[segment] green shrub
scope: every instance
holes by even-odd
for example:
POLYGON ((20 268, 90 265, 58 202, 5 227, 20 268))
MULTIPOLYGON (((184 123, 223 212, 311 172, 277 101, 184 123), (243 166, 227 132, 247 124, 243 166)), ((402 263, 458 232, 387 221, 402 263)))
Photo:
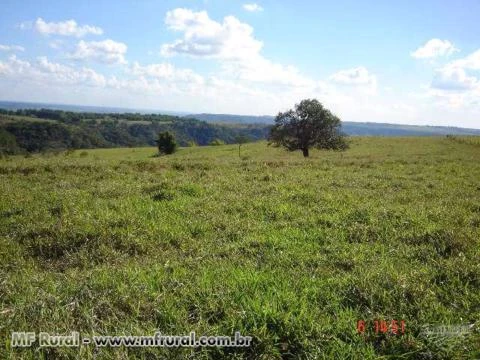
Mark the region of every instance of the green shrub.
POLYGON ((160 155, 161 154, 171 154, 175 152, 177 147, 177 143, 176 143, 174 135, 170 132, 166 131, 164 132, 160 132, 158 135, 158 139, 156 140, 160 155))

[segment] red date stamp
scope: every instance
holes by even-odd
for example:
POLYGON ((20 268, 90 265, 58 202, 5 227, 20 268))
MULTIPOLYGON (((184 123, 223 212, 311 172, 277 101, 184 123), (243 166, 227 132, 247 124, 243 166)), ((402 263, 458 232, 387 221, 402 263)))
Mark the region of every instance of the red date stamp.
POLYGON ((406 328, 406 324, 404 320, 376 320, 368 322, 364 320, 357 320, 357 333, 362 334, 366 332, 373 332, 376 334, 386 334, 401 335, 405 333, 406 328))

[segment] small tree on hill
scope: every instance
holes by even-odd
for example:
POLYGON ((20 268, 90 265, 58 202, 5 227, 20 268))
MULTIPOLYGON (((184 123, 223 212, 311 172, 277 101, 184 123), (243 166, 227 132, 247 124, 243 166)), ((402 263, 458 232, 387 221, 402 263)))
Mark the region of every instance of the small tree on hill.
POLYGON ((270 142, 276 145, 285 147, 288 151, 302 150, 304 157, 308 157, 310 148, 345 150, 348 146, 344 134, 340 131, 341 127, 341 121, 327 109, 316 99, 306 99, 295 105, 295 108, 283 113, 279 113, 275 119, 275 125, 272 127, 269 138, 270 142))
POLYGON ((239 158, 241 155, 241 145, 249 142, 250 140, 247 136, 243 135, 238 135, 235 139, 235 141, 238 145, 238 150, 239 158))
POLYGON ((156 141, 159 151, 160 154, 171 154, 175 152, 177 147, 177 146, 174 135, 170 132, 166 131, 167 132, 160 132, 156 141))

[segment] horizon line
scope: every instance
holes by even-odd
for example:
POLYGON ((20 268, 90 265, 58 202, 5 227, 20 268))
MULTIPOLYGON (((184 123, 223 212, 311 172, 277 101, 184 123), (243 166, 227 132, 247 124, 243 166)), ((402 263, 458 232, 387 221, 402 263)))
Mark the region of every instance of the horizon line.
MULTIPOLYGON (((125 113, 150 113, 181 116, 210 115, 220 116, 219 115, 231 116, 268 117, 275 118, 275 115, 265 114, 261 115, 224 113, 204 112, 194 112, 170 110, 154 108, 138 108, 117 106, 99 105, 86 105, 62 103, 10 100, 4 100, 0 99, 0 109, 9 110, 1 106, 1 103, 28 104, 38 105, 71 107, 90 108, 101 108, 115 110, 113 111, 105 111, 105 113, 122 113, 118 111, 121 110, 125 113)), ((358 123, 373 124, 392 125, 403 126, 422 127, 445 128, 454 128, 470 130, 480 130, 480 123, 478 128, 457 126, 453 125, 434 125, 426 123, 422 124, 395 123, 387 122, 364 121, 346 120, 340 120, 345 123, 358 123)), ((53 110, 79 112, 81 111, 74 110, 52 109, 53 110)), ((38 107, 31 108, 21 107, 15 109, 38 109, 38 107)))

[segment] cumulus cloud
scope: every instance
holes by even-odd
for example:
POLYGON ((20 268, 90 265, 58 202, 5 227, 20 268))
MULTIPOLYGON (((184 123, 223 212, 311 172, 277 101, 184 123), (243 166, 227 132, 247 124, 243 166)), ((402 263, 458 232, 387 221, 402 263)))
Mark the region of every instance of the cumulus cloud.
POLYGON ((252 27, 232 16, 225 17, 221 23, 211 19, 206 11, 197 12, 187 9, 179 8, 168 12, 165 21, 168 27, 172 30, 183 33, 183 37, 170 44, 162 45, 162 55, 185 55, 220 60, 223 71, 222 75, 236 81, 244 81, 268 85, 276 84, 281 86, 304 87, 316 88, 316 82, 302 75, 298 69, 293 66, 276 63, 262 56, 261 51, 263 43, 254 37, 252 27))
POLYGON ((0 62, 0 74, 1 74, 17 81, 37 82, 38 83, 60 85, 77 85, 100 86, 105 86, 106 80, 104 76, 96 72, 92 69, 85 67, 78 69, 58 63, 50 62, 47 57, 38 57, 35 62, 31 62, 19 59, 14 54, 5 62, 0 62))
POLYGON ((235 59, 248 57, 257 54, 261 49, 264 44, 253 37, 253 28, 247 24, 241 22, 236 18, 232 16, 228 16, 224 18, 222 24, 211 19, 206 11, 196 12, 188 9, 178 8, 167 13, 165 23, 171 30, 183 32, 183 37, 170 44, 164 44, 161 51, 163 55, 183 54, 200 57, 208 57, 226 59, 235 59))
POLYGON ((469 108, 477 106, 480 102, 480 80, 477 75, 480 68, 480 49, 465 57, 454 60, 448 63, 442 67, 435 70, 435 74, 429 87, 427 95, 436 100, 439 106, 450 108, 469 108))
POLYGON ((36 67, 43 73, 53 74, 57 82, 69 84, 85 84, 95 86, 105 86, 106 80, 104 76, 89 68, 83 67, 79 69, 76 69, 62 64, 50 62, 46 57, 38 57, 36 67))
MULTIPOLYGON (((58 22, 46 22, 41 18, 37 18, 33 25, 33 29, 41 34, 46 35, 57 35, 66 36, 83 37, 88 34, 99 35, 103 34, 103 29, 99 27, 88 25, 78 25, 74 19, 58 22)), ((30 23, 22 23, 19 27, 24 29, 30 27, 30 23)))
POLYGON ((437 70, 431 85, 432 88, 437 89, 451 91, 466 91, 474 88, 478 86, 478 81, 475 77, 467 75, 464 69, 457 67, 447 66, 447 67, 437 70))
POLYGON ((411 53, 411 56, 418 59, 430 59, 442 56, 449 56, 455 52, 459 51, 450 41, 446 40, 442 40, 434 38, 430 40, 422 46, 418 48, 418 49, 411 53))
POLYGON ((316 81, 305 76, 295 67, 290 65, 285 65, 273 62, 261 56, 256 56, 242 61, 224 62, 222 66, 225 76, 238 80, 254 83, 257 85, 263 84, 267 86, 271 85, 295 87, 308 87, 313 88, 317 85, 316 81))
POLYGON ((110 39, 100 41, 93 41, 89 42, 82 40, 78 43, 74 52, 69 56, 73 59, 80 60, 91 60, 107 64, 126 64, 125 54, 127 50, 127 45, 123 43, 114 41, 110 39))
POLYGON ((247 3, 243 5, 243 7, 246 11, 253 12, 258 12, 263 11, 263 8, 257 4, 255 3, 247 3))
POLYGON ((0 78, 13 81, 19 85, 22 84, 33 89, 37 86, 48 87, 55 91, 64 86, 75 86, 77 90, 84 86, 99 88, 122 90, 124 95, 134 92, 141 96, 173 94, 178 97, 187 96, 194 97, 204 93, 208 86, 204 78, 190 69, 179 68, 167 63, 143 65, 135 62, 122 77, 113 76, 107 77, 88 67, 76 67, 51 61, 44 55, 31 62, 19 59, 13 55, 5 62, 0 61, 0 78))
MULTIPOLYGON (((406 103, 395 94, 376 94, 377 77, 370 70, 362 66, 341 70, 323 80, 310 77, 294 66, 277 62, 262 55, 263 44, 255 35, 253 27, 232 16, 213 20, 205 10, 197 12, 187 9, 175 9, 166 14, 165 23, 176 37, 170 42, 162 46, 162 54, 172 56, 187 56, 208 59, 218 65, 210 72, 200 74, 191 69, 177 67, 168 59, 163 62, 148 64, 133 62, 129 66, 110 68, 108 77, 78 62, 57 63, 43 56, 26 62, 13 56, 0 62, 0 98, 29 98, 41 101, 85 102, 89 98, 91 104, 118 105, 119 101, 125 106, 159 108, 205 112, 260 114, 272 114, 290 107, 304 98, 317 98, 344 120, 396 121, 401 122, 407 120, 424 122, 425 115, 431 116, 435 108, 429 108, 421 113, 422 102, 406 103)), ((455 61, 436 71, 430 86, 425 85, 430 97, 423 93, 423 104, 437 102, 456 106, 478 104, 480 97, 480 88, 478 80, 472 73, 480 68, 480 51, 455 61)), ((126 64, 127 45, 112 40, 90 41, 78 39, 67 58, 111 64, 126 64)), ((479 119, 470 114, 472 107, 463 106, 462 111, 474 125, 479 119)), ((58 37, 48 39, 52 47, 67 46, 68 40, 63 38, 64 44, 57 41, 58 37)), ((80 33, 74 31, 58 30, 64 34, 80 37, 80 33)), ((445 117, 443 109, 435 114, 435 122, 438 115, 445 117)), ((447 55, 450 50, 436 51, 447 55)), ((466 125, 465 117, 460 116, 466 125)))
POLYGON ((0 44, 0 51, 15 52, 21 52, 25 51, 25 48, 21 46, 17 45, 4 45, 0 44))
POLYGON ((30 62, 18 59, 15 55, 11 55, 6 62, 1 62, 2 74, 11 76, 12 75, 17 75, 20 77, 26 75, 28 76, 31 72, 32 66, 30 62))

